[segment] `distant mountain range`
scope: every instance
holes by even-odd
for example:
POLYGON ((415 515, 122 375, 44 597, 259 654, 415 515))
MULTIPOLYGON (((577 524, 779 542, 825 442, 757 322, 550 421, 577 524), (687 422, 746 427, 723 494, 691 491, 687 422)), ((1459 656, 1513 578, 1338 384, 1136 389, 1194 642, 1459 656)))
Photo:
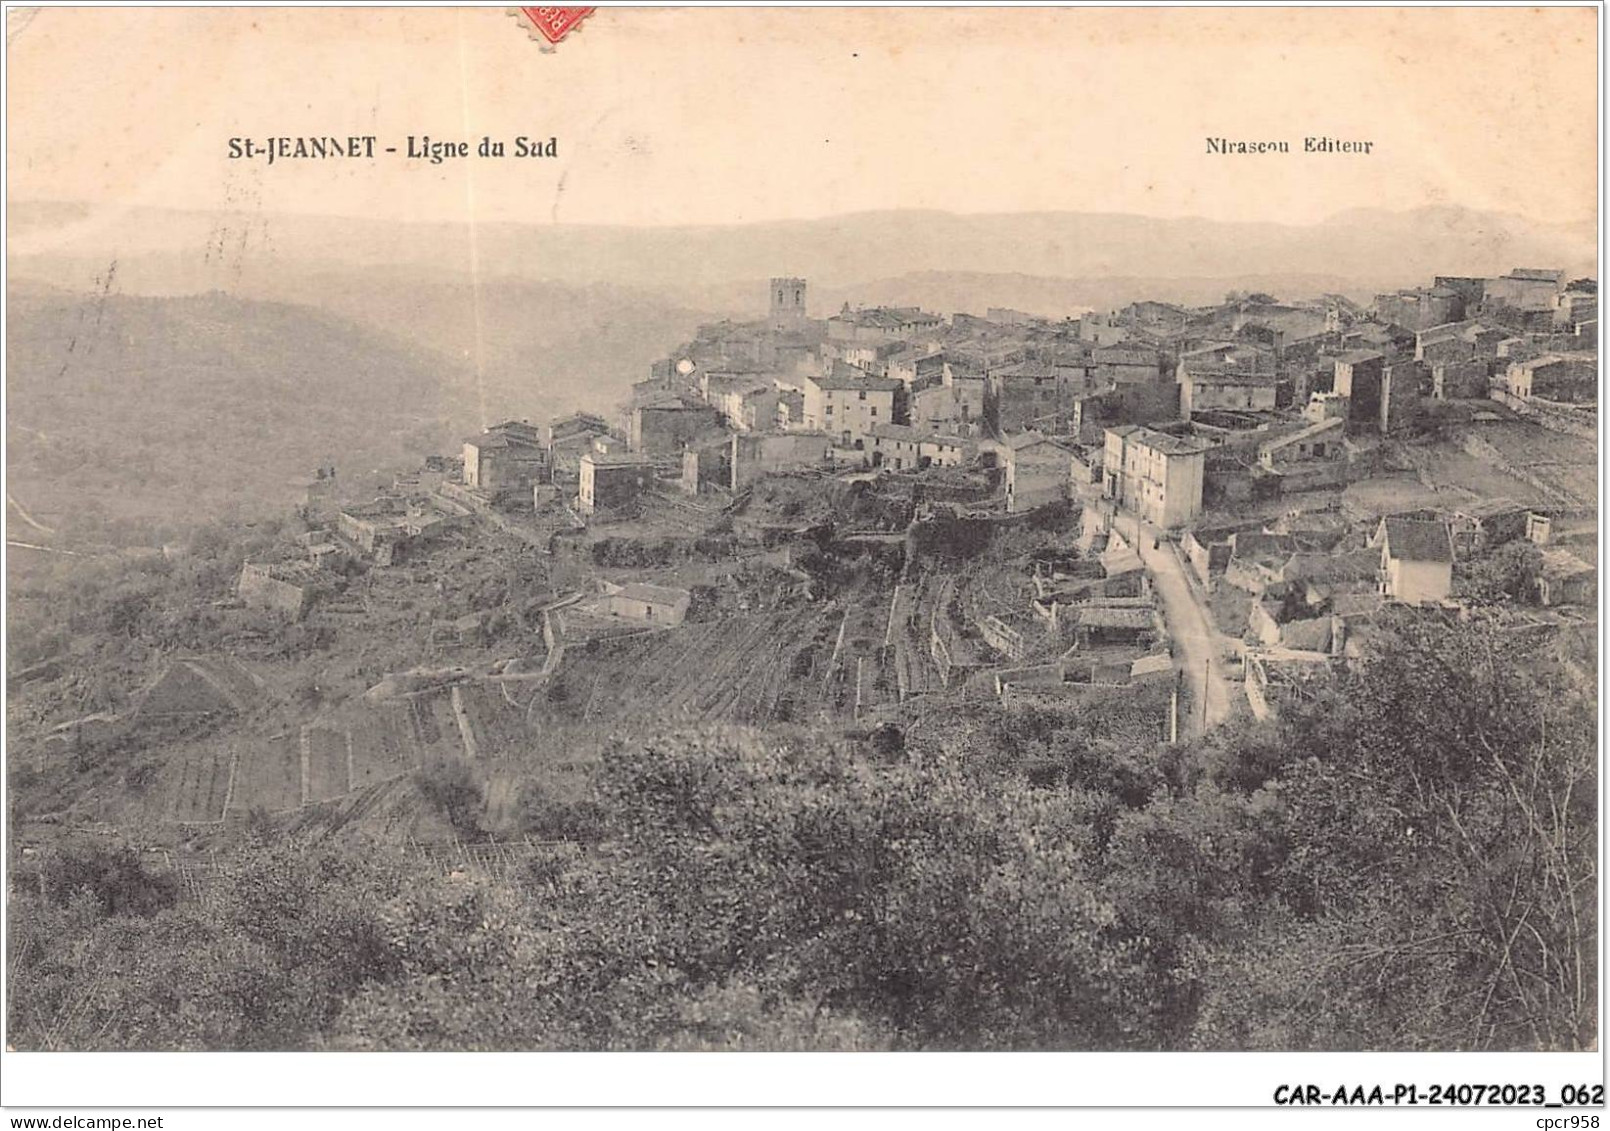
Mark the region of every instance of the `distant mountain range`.
POLYGON ((278 214, 198 213, 142 209, 113 214, 69 206, 10 205, 13 270, 48 280, 63 261, 103 265, 110 253, 131 269, 126 284, 135 290, 177 293, 227 289, 287 263, 329 265, 344 271, 373 267, 421 269, 428 273, 624 287, 666 293, 677 305, 701 309, 732 300, 732 286, 782 274, 805 276, 825 291, 916 273, 957 273, 1057 278, 1216 279, 1311 275, 1363 286, 1415 284, 1438 274, 1489 275, 1517 266, 1554 266, 1579 274, 1593 270, 1597 237, 1592 226, 1541 226, 1514 215, 1436 206, 1405 212, 1357 209, 1312 226, 1072 213, 968 215, 923 211, 861 213, 816 220, 721 226, 654 228, 421 222, 412 224, 278 214))

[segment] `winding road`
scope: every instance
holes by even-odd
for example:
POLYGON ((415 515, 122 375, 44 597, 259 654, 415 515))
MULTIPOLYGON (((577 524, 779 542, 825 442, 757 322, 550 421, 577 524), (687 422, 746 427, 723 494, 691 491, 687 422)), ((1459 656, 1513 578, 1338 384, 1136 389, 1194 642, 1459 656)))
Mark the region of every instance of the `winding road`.
POLYGON ((1162 604, 1168 630, 1175 645, 1176 664, 1183 672, 1191 693, 1191 709, 1181 721, 1182 737, 1195 737, 1229 719, 1237 690, 1225 673, 1224 655, 1234 645, 1214 626, 1205 596, 1192 582, 1176 544, 1162 539, 1160 530, 1146 523, 1139 523, 1139 553, 1162 604))

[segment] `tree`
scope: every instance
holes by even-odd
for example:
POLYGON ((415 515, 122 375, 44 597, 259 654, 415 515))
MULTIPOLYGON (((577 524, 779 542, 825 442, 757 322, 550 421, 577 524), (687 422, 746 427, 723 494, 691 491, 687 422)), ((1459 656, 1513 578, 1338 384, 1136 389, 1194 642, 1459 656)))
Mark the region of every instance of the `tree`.
POLYGON ((483 824, 486 806, 482 788, 468 763, 456 760, 430 766, 417 772, 414 779, 421 792, 437 809, 460 841, 469 842, 484 840, 487 834, 483 824))
POLYGON ((1284 1047, 1383 1048, 1583 1048, 1596 1041, 1597 931, 1590 893, 1596 892, 1596 750, 1593 694, 1553 660, 1545 641, 1506 630, 1491 618, 1450 625, 1407 614, 1395 620, 1377 652, 1283 724, 1287 755, 1260 789, 1277 793, 1285 808, 1287 845, 1275 874, 1279 899, 1241 949, 1216 954, 1197 1038, 1208 1047, 1288 1041, 1284 1047))
MULTIPOLYGON (((1384 616, 1378 645, 1265 723, 1230 729, 1165 756, 1100 710, 968 704, 930 713, 904 736, 905 756, 868 759, 866 738, 799 728, 646 728, 605 748, 587 792, 559 795, 527 782, 520 811, 525 830, 558 839, 506 874, 435 863, 378 843, 250 838, 185 883, 129 852, 47 858, 32 882, 13 883, 9 1033, 19 1048, 715 1049, 1582 1048, 1597 1040, 1596 701, 1565 641, 1482 612, 1458 622, 1427 611, 1384 616)), ((420 781, 464 839, 480 835, 482 804, 477 780, 461 765, 420 781)))
POLYGON ((1543 564, 1541 551, 1533 542, 1522 540, 1507 543, 1484 555, 1456 562, 1460 592, 1476 602, 1491 603, 1506 600, 1527 600, 1534 595, 1543 564))

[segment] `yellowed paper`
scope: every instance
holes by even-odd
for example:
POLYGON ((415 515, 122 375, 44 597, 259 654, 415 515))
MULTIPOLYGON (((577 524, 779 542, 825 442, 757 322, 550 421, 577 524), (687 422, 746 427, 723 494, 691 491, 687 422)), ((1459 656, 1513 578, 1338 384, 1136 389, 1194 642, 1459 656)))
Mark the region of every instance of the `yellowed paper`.
MULTIPOLYGON (((1593 7, 725 8, 9 8, 6 92, 9 1042, 23 1051, 919 1051, 856 1092, 764 1057, 719 1102, 1139 1103, 1160 1094, 1141 1057, 1025 1068, 1010 1087, 942 1052, 1310 1051, 1295 1078, 1260 1064, 1183 1068, 1190 1103, 1328 1105, 1337 1081, 1386 1087, 1379 1106, 1441 1103, 1602 1104, 1599 1088, 1595 848, 1600 12, 1593 7), (1553 1053, 1437 1079, 1385 1053, 1553 1053), (1523 1089, 1472 1099, 1464 1080, 1523 1089), (1381 1053, 1358 1072, 1324 1056, 1381 1053)), ((115 1102, 286 1102, 272 1080, 200 1072, 184 1085, 134 1071, 72 1086, 115 1102)), ((479 1066, 475 1084, 387 1067, 374 1103, 534 1102, 521 1074, 479 1066)), ((695 1102, 722 1087, 709 1070, 650 1065, 640 1081, 649 1100, 695 1102)), ((541 1102, 622 1099, 587 1066, 542 1077, 541 1102)), ((338 1102, 340 1086, 314 1074, 297 1103, 338 1102)), ((45 1057, 29 1102, 61 1098, 45 1057)))

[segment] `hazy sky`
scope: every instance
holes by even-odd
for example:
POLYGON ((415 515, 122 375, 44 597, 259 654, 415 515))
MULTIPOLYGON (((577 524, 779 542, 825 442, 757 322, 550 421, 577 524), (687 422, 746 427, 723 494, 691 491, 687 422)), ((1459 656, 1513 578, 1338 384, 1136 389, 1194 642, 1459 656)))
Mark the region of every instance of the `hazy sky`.
POLYGON ((659 225, 775 220, 898 207, 974 212, 1068 210, 1308 223, 1349 208, 1452 204, 1570 222, 1593 218, 1598 200, 1594 9, 1311 10, 603 9, 548 54, 502 9, 382 9, 43 9, 9 43, 9 197, 206 208, 224 206, 385 217, 659 225), (225 160, 230 136, 369 133, 398 146, 408 134, 455 139, 558 135, 560 158, 427 164, 402 161, 281 164, 225 160), (1310 134, 1375 142, 1371 156, 1214 156, 1203 153, 1205 136, 1293 141, 1310 134))

